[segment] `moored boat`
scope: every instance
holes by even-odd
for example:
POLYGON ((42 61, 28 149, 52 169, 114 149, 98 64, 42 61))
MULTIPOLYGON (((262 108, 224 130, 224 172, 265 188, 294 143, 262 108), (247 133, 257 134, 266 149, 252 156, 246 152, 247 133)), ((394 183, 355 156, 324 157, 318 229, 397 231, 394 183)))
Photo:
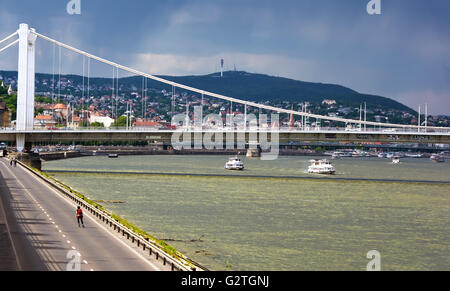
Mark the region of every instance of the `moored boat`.
POLYGON ((390 152, 386 154, 386 158, 390 159, 394 158, 394 153, 390 152))
POLYGON ((333 153, 331 157, 333 158, 331 159, 341 159, 341 157, 339 153, 333 153))
POLYGON ((423 156, 423 154, 412 154, 409 153, 405 154, 406 157, 411 158, 422 158, 423 156))
POLYGON ((434 154, 435 155, 433 155, 429 158, 434 162, 438 163, 442 163, 446 161, 445 160, 443 156, 434 154))

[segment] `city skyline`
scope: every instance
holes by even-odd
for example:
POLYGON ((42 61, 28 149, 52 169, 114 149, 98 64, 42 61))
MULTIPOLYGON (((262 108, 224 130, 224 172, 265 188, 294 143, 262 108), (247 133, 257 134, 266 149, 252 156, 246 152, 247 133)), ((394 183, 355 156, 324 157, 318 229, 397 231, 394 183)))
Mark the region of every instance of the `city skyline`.
MULTIPOLYGON (((200 75, 220 71, 220 59, 225 59, 225 71, 234 69, 279 76, 305 81, 340 84, 362 93, 381 95, 397 100, 417 110, 418 105, 428 103, 430 114, 450 114, 450 25, 447 16, 450 11, 450 4, 444 1, 395 1, 383 1, 382 15, 369 15, 366 11, 367 0, 339 2, 335 1, 215 1, 128 1, 123 5, 117 1, 82 1, 81 15, 69 15, 66 11, 66 1, 47 1, 41 4, 34 1, 21 1, 20 5, 10 0, 0 0, 0 36, 5 36, 18 28, 19 23, 26 22, 41 32, 76 47, 149 73, 161 75, 200 75)), ((49 73, 53 70, 52 45, 42 43, 37 52, 37 72, 49 73)), ((64 59, 61 67, 63 73, 82 74, 81 58, 63 51, 64 59)), ((17 53, 13 48, 0 57, 0 67, 4 70, 16 70, 17 53)), ((112 75, 111 69, 95 63, 92 69, 92 76, 105 76, 112 75)))

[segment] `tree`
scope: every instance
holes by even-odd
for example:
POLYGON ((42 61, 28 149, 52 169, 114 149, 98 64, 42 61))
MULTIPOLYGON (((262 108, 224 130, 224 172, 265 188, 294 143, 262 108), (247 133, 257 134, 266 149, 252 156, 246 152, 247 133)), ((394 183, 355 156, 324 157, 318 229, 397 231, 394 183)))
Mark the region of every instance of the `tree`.
POLYGON ((314 150, 315 152, 320 154, 326 151, 321 147, 316 147, 314 150))
POLYGON ((5 88, 3 83, 4 82, 0 81, 0 95, 2 95, 7 94, 8 88, 5 88))
POLYGON ((126 127, 127 123, 127 117, 125 116, 121 116, 110 126, 113 127, 126 127))
POLYGON ((39 103, 50 104, 52 103, 52 99, 47 97, 41 96, 35 96, 35 102, 39 103))
POLYGON ((90 127, 97 128, 104 128, 104 124, 99 122, 94 122, 90 124, 90 127))

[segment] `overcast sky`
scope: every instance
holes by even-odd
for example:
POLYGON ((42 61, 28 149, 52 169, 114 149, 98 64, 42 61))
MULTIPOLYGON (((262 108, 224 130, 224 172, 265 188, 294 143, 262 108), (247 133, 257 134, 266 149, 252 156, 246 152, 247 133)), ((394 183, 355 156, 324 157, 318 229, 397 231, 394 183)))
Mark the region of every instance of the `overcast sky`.
MULTIPOLYGON (((450 114, 450 0, 382 0, 382 15, 369 15, 366 11, 367 0, 158 0, 81 0, 81 15, 68 15, 66 9, 67 0, 0 0, 0 38, 12 33, 21 22, 28 23, 39 32, 63 42, 104 58, 153 74, 181 75, 192 74, 197 75, 211 73, 219 70, 220 59, 224 58, 226 68, 286 77, 307 81, 341 84, 360 92, 385 96, 395 99, 417 110, 419 104, 428 103, 430 112, 434 114, 450 114)), ((40 40, 38 44, 37 72, 51 72, 53 68, 53 47, 40 40)), ((62 69, 64 73, 82 74, 82 57, 63 51, 62 69)), ((10 49, 5 53, 0 54, 0 70, 17 70, 17 53, 15 49, 10 49)), ((112 76, 112 69, 93 62, 91 75, 102 76, 112 76)))

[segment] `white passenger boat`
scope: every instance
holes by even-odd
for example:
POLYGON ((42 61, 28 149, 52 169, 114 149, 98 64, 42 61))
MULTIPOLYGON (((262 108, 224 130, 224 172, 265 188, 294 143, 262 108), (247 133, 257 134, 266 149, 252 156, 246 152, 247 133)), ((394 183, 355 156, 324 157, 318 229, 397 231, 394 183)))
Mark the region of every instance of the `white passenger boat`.
POLYGON ((345 152, 340 152, 339 155, 341 157, 352 157, 352 152, 344 151, 345 152))
POLYGON ((409 154, 405 154, 406 157, 411 158, 423 158, 423 155, 421 154, 413 154, 407 153, 409 154))
POLYGON ((315 159, 317 160, 310 160, 311 165, 308 167, 308 171, 309 173, 318 174, 327 174, 331 175, 336 173, 334 166, 328 160, 324 159, 325 160, 321 160, 315 159))
POLYGON ((228 162, 225 165, 225 169, 230 170, 242 170, 244 169, 244 165, 240 158, 236 157, 232 157, 234 158, 230 158, 228 162))

